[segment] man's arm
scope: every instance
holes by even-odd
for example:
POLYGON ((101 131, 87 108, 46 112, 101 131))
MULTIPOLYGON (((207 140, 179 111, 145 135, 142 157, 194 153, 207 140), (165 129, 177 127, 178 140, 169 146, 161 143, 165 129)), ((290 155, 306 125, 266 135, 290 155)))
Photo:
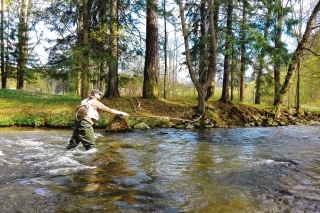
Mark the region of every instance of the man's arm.
POLYGON ((124 116, 129 116, 129 114, 125 112, 113 109, 110 108, 106 106, 102 103, 99 101, 97 100, 93 102, 92 105, 94 107, 99 111, 99 110, 101 111, 108 112, 112 114, 120 114, 124 116))

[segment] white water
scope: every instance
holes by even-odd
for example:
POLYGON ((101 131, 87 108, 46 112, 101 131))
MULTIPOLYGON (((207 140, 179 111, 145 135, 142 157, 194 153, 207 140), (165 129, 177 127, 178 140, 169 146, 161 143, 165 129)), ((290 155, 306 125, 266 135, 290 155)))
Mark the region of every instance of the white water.
MULTIPOLYGON (((6 128, 0 129, 1 133, 0 142, 2 145, 0 148, 0 166, 13 165, 17 166, 14 172, 18 175, 21 165, 24 172, 27 168, 34 175, 42 175, 43 173, 54 173, 57 175, 62 175, 69 172, 75 172, 86 169, 90 169, 90 167, 83 165, 80 161, 90 160, 90 156, 94 155, 95 149, 88 151, 84 151, 83 147, 80 145, 72 151, 66 151, 65 147, 71 134, 71 130, 51 130, 35 129, 31 128, 26 130, 26 128, 6 128)), ((2 173, 0 177, 6 177, 6 175, 2 173)), ((11 168, 1 168, 5 170, 11 168)), ((28 174, 20 174, 24 175, 28 176, 28 174)))

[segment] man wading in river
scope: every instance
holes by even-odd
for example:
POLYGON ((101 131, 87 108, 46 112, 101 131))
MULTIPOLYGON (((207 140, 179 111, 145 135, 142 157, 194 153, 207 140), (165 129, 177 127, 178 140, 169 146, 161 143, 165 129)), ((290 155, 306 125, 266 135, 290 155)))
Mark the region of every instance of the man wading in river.
POLYGON ((114 114, 118 114, 124 116, 129 116, 127 113, 110 108, 106 106, 99 101, 101 97, 102 93, 97 89, 93 89, 90 96, 86 99, 82 100, 80 104, 76 110, 75 117, 76 121, 72 136, 69 141, 69 143, 66 148, 68 150, 74 148, 81 142, 87 151, 88 150, 95 147, 95 142, 93 126, 94 122, 99 119, 99 115, 98 111, 102 111, 107 112, 114 114))

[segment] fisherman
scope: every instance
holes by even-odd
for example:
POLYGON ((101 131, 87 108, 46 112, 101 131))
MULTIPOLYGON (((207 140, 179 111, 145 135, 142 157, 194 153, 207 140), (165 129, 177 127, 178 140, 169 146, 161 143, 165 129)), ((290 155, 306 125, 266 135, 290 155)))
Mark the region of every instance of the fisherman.
POLYGON ((124 112, 109 108, 99 101, 103 93, 98 90, 100 89, 93 89, 89 97, 81 101, 80 105, 77 107, 76 112, 75 119, 76 119, 74 128, 72 136, 69 141, 69 143, 66 148, 68 150, 74 148, 81 142, 84 147, 87 150, 91 149, 95 147, 95 142, 93 126, 94 122, 99 119, 99 115, 98 111, 108 112, 112 114, 123 116, 130 116, 125 112, 124 112))

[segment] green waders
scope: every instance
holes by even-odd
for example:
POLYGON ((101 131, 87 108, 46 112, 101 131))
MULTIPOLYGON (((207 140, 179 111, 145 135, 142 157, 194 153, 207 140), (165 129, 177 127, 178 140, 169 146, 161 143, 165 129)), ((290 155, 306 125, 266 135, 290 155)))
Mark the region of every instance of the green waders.
POLYGON ((84 119, 80 120, 82 121, 76 121, 72 137, 70 138, 69 143, 66 148, 67 149, 71 149, 75 147, 81 142, 85 148, 87 150, 88 150, 95 147, 95 142, 93 126, 91 123, 84 119))

